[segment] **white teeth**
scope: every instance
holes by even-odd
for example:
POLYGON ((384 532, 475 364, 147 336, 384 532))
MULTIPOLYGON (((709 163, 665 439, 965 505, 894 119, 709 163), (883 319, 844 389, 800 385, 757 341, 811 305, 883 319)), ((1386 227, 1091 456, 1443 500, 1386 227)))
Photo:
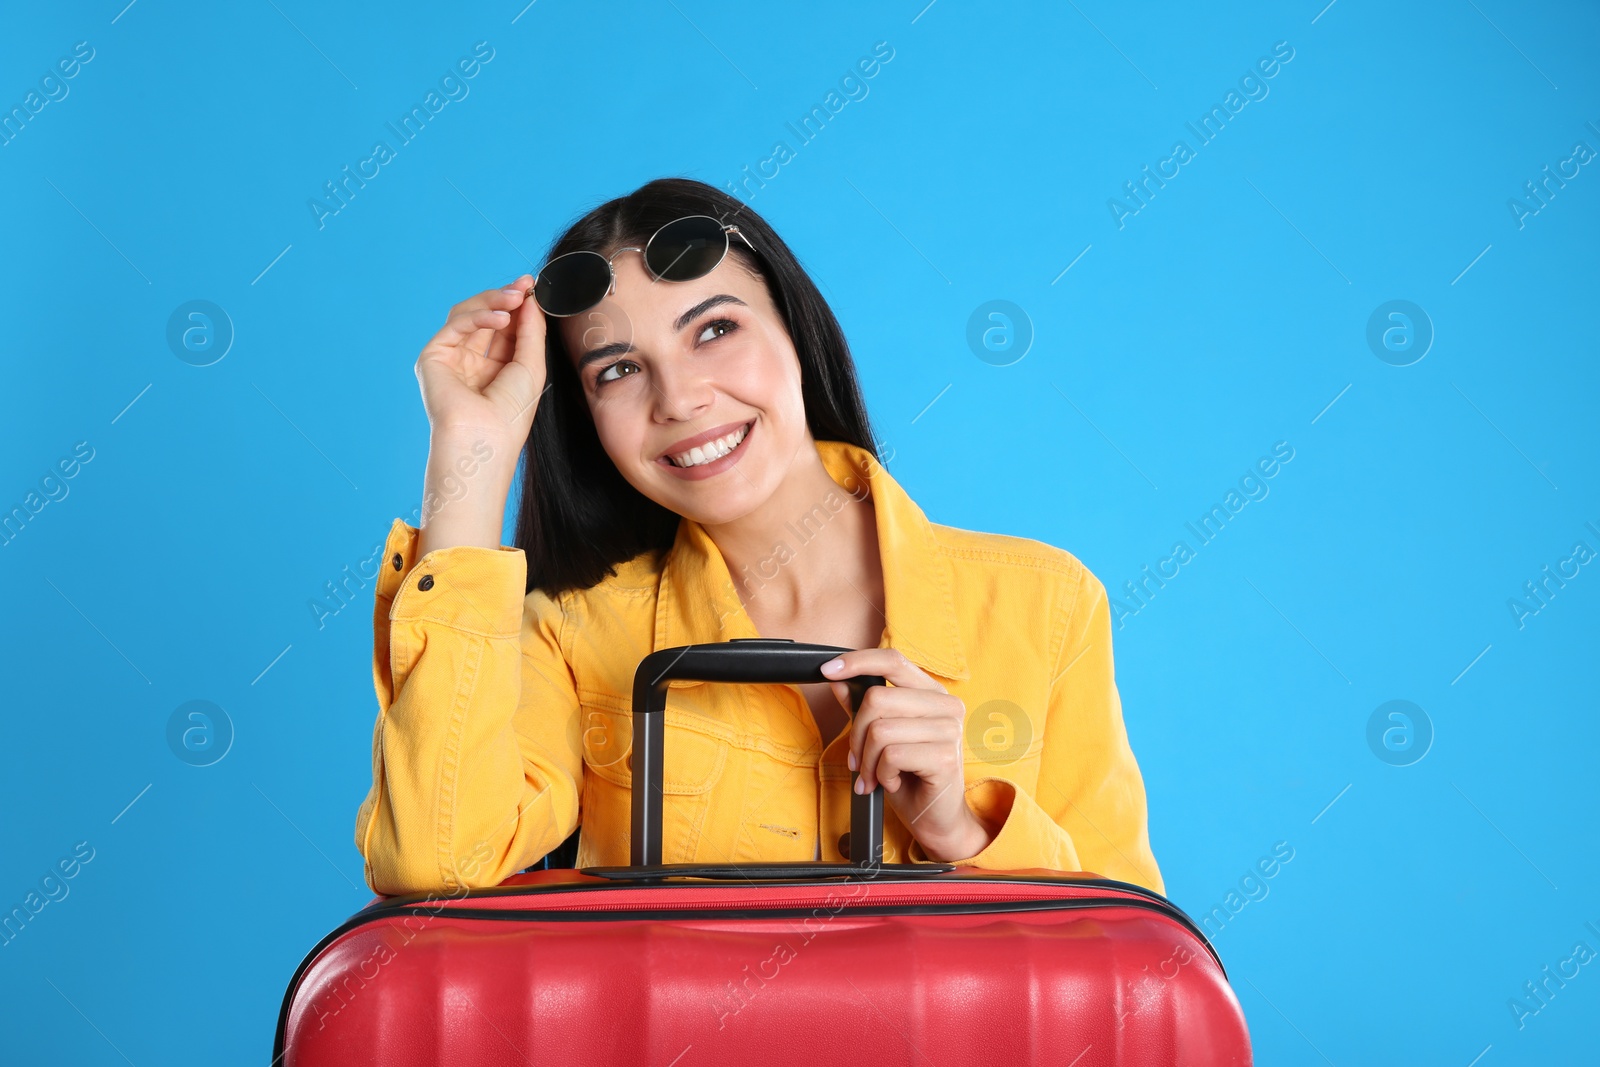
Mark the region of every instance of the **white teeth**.
POLYGON ((735 431, 706 445, 696 447, 686 452, 670 456, 671 462, 680 467, 689 467, 703 464, 721 458, 740 444, 746 435, 748 427, 741 427, 735 431))

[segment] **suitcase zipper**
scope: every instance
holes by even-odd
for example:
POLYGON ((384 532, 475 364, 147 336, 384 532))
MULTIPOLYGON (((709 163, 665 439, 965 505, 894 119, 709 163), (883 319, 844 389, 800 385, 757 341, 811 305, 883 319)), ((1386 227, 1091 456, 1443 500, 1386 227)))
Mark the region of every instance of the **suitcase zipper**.
MULTIPOLYGON (((748 901, 718 901, 706 898, 693 898, 680 902, 626 902, 597 905, 582 900, 541 902, 534 911, 622 911, 637 910, 660 911, 722 909, 777 910, 830 906, 840 903, 839 897, 786 901, 767 905, 753 904, 748 901)), ((1116 897, 1065 897, 1054 900, 1020 896, 1015 894, 965 893, 944 895, 932 900, 926 896, 874 895, 860 898, 857 907, 993 903, 1034 903, 1044 905, 1074 901, 1087 901, 1107 905, 1128 903, 1128 899, 1116 897)), ((454 914, 464 911, 493 911, 514 914, 516 909, 476 909, 451 907, 436 914, 454 914)), ((844 901, 843 907, 851 907, 851 898, 844 901)))
MULTIPOLYGON (((505 921, 604 921, 627 914, 666 921, 723 914, 752 919, 777 919, 806 916, 823 906, 835 914, 872 915, 932 915, 962 912, 969 907, 986 906, 994 913, 1109 907, 1132 907, 1160 914, 1194 934, 1222 970, 1221 957, 1194 920, 1167 900, 1137 890, 1127 893, 1047 898, 1027 894, 1026 883, 1018 883, 1018 892, 972 891, 942 894, 931 900, 927 894, 868 894, 858 898, 841 900, 837 894, 780 900, 762 904, 740 899, 717 899, 718 892, 665 899, 611 902, 605 899, 624 887, 555 893, 529 907, 527 896, 544 894, 516 894, 523 903, 519 909, 419 902, 376 907, 378 911, 391 915, 424 912, 436 916, 505 921), (596 892, 604 894, 598 901, 589 894, 596 892)), ((381 917, 368 911, 368 921, 381 917)), ((660 893, 654 886, 646 892, 660 893)))
MULTIPOLYGON (((824 910, 815 903, 753 906, 748 902, 709 903, 702 901, 682 906, 623 903, 586 909, 574 906, 518 910, 498 908, 450 907, 430 912, 434 917, 505 922, 537 922, 678 921, 703 918, 766 920, 802 919, 824 910)), ((1188 916, 1172 906, 1137 897, 1075 897, 1051 899, 990 898, 981 894, 931 903, 927 898, 895 897, 891 903, 846 904, 828 911, 831 915, 903 917, 907 916, 965 914, 1000 915, 1016 913, 1108 908, 1134 908, 1159 914, 1189 932, 1207 950, 1225 980, 1228 976, 1216 949, 1188 916)), ((425 911, 420 907, 400 907, 366 917, 366 922, 425 911)), ((361 924, 353 919, 344 929, 361 924)))

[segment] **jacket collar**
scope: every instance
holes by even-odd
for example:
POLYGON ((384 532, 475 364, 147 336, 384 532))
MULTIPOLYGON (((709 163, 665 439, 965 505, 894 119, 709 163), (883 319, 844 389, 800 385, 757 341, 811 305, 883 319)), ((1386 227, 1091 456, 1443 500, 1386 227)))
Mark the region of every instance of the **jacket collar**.
MULTIPOLYGON (((927 672, 952 681, 970 677, 957 625, 951 561, 939 552, 931 522, 868 450, 844 441, 815 441, 817 452, 830 477, 848 493, 860 494, 861 479, 866 479, 873 505, 885 588, 886 631, 881 647, 894 647, 927 672)), ((661 571, 653 645, 654 649, 762 636, 745 609, 721 553, 701 524, 683 517, 661 571)))

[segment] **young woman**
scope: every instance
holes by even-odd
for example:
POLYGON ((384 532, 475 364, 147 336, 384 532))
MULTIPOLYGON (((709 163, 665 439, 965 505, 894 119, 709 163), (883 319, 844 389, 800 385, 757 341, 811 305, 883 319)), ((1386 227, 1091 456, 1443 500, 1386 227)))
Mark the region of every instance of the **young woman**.
POLYGON ((666 718, 663 862, 846 859, 852 778, 885 788, 885 862, 943 861, 994 869, 1086 870, 1162 890, 1147 838, 1145 790, 1125 733, 1114 677, 1108 604, 1102 584, 1070 553, 1034 540, 932 524, 880 463, 846 342, 831 311, 788 247, 762 219, 726 194, 697 181, 663 178, 590 211, 556 241, 544 269, 458 303, 415 365, 432 431, 420 528, 393 522, 376 593, 374 677, 380 710, 373 737, 373 785, 358 814, 355 836, 374 892, 396 894, 492 885, 537 862, 580 827, 577 866, 628 863, 632 673, 658 647, 778 636, 851 648, 824 672, 832 679, 880 674, 852 721, 842 680, 790 687, 672 682, 666 718), (520 453, 525 455, 515 548, 500 544, 500 531, 520 453))

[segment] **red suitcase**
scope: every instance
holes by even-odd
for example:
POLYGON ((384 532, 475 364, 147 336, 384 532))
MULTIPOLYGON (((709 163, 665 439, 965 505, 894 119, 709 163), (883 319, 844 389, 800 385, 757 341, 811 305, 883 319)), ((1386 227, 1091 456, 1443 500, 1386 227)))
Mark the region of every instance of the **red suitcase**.
MULTIPOLYGON (((850 863, 660 864, 662 733, 668 680, 798 683, 822 681, 819 666, 845 649, 768 638, 658 650, 642 660, 634 681, 634 808, 629 867, 526 871, 493 888, 376 899, 315 945, 289 982, 278 1021, 273 1067, 438 1064, 681 1067, 700 1065, 1010 1065, 1244 1067, 1252 1062, 1245 1020, 1215 951, 1189 917, 1155 891, 1086 874, 1039 870, 999 872, 937 864, 882 864, 883 794, 853 795, 850 863)), ((850 685, 856 702, 879 678, 857 678, 850 685)))

